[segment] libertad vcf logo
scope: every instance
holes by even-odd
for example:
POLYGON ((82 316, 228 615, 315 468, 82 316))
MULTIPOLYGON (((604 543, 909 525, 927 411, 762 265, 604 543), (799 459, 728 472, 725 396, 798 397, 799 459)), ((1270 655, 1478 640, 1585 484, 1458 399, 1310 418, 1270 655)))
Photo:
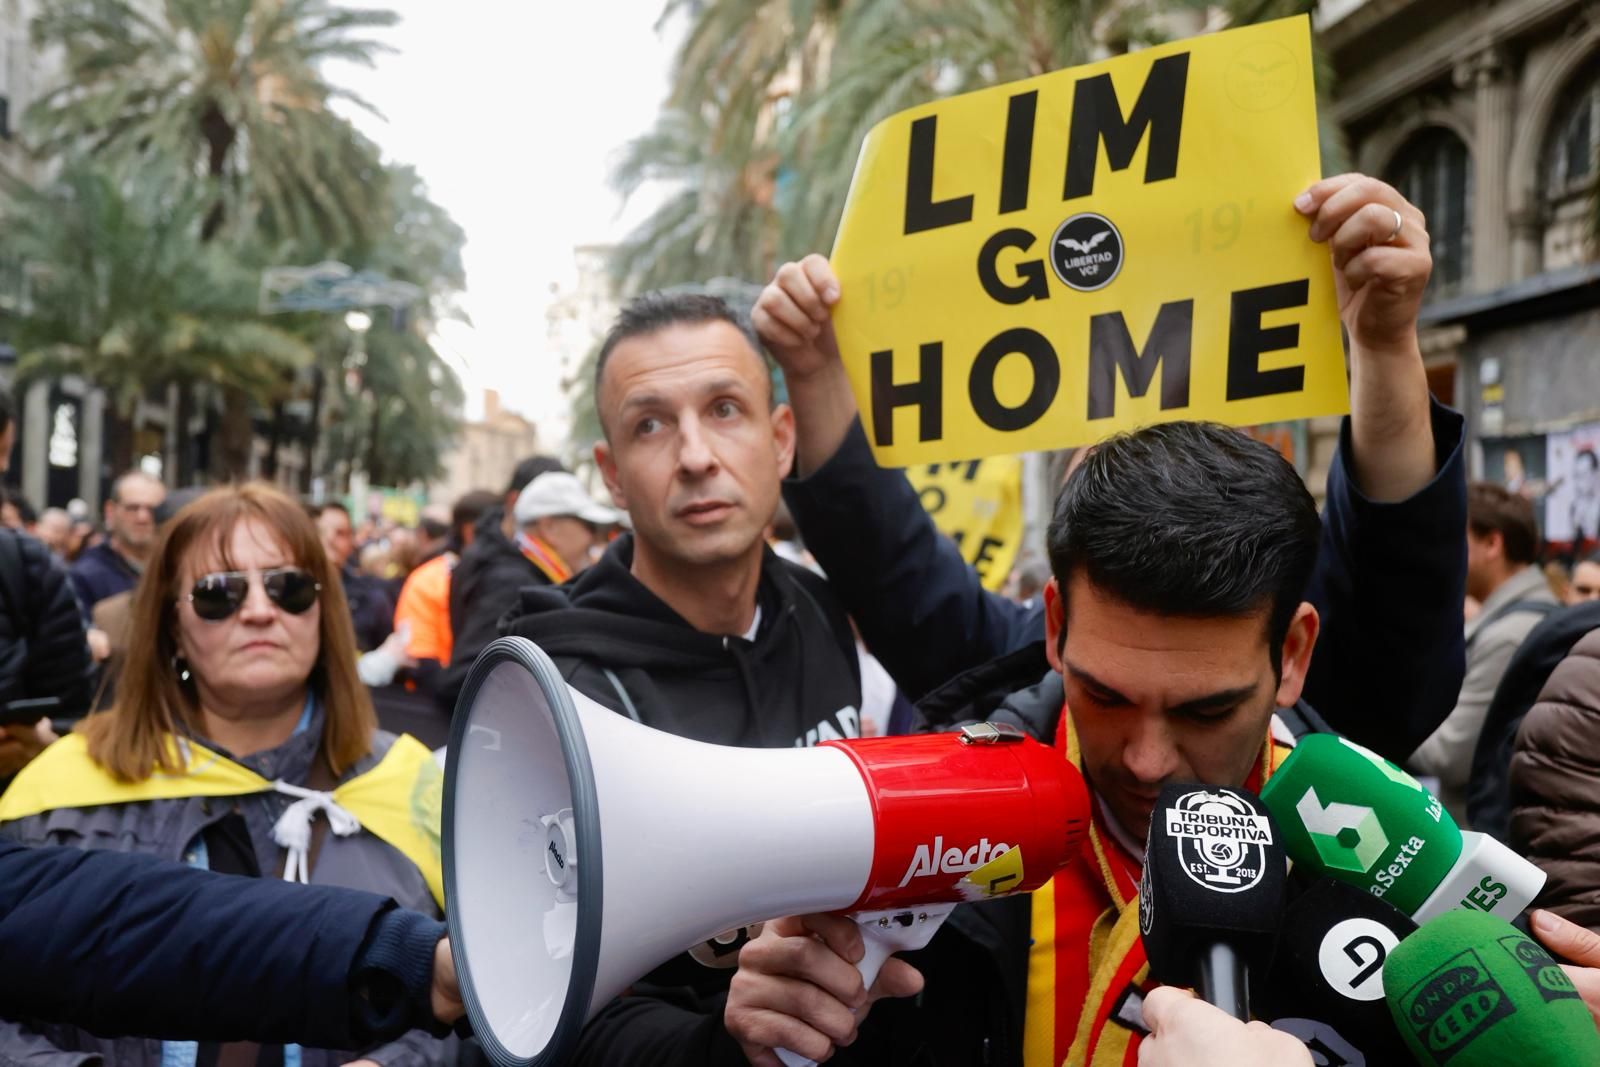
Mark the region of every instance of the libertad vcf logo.
POLYGON ((1265 869, 1265 846, 1273 843, 1270 822, 1266 816, 1257 814, 1245 801, 1225 791, 1214 792, 1201 790, 1182 795, 1174 807, 1166 808, 1167 831, 1178 849, 1181 867, 1193 881, 1210 890, 1234 894, 1250 889, 1262 879, 1265 869))
POLYGON ((1121 233, 1110 220, 1099 214, 1085 212, 1068 217, 1055 231, 1050 246, 1051 262, 1057 276, 1072 289, 1087 292, 1102 289, 1116 278, 1123 266, 1124 248, 1121 233))

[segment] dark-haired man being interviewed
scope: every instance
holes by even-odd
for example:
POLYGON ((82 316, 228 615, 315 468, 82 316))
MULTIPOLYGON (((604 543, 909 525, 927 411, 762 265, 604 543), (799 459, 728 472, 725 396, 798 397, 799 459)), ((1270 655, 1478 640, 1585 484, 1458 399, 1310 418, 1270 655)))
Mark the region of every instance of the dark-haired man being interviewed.
POLYGON ((1150 986, 1137 924, 1137 890, 1147 818, 1163 783, 1188 780, 1258 789, 1284 752, 1273 736, 1285 726, 1325 728, 1305 697, 1339 730, 1402 755, 1441 718, 1462 675, 1458 608, 1465 574, 1459 416, 1430 404, 1415 329, 1431 261, 1422 216, 1388 185, 1352 174, 1318 183, 1296 201, 1314 240, 1329 242, 1351 355, 1353 408, 1330 479, 1328 513, 1322 520, 1292 465, 1267 446, 1215 424, 1173 423, 1117 436, 1097 447, 1063 486, 1048 533, 1052 573, 1040 621, 1001 607, 954 576, 961 563, 919 516, 899 476, 871 469, 833 339, 827 309, 845 295, 820 257, 784 267, 757 305, 756 322, 786 373, 799 429, 799 474, 785 494, 806 538, 856 614, 866 640, 904 689, 924 695, 962 667, 1012 653, 968 676, 922 702, 936 725, 966 717, 1007 719, 1052 742, 1083 769, 1096 798, 1091 846, 1038 894, 959 908, 925 951, 886 965, 869 993, 852 968, 861 944, 853 923, 831 915, 778 920, 743 950, 723 1018, 752 1064, 773 1067, 776 1047, 841 1064, 1131 1065, 1143 1032, 1139 1003, 1150 986), (1027 645, 1041 620, 1049 673, 1027 645), (865 1012, 875 995, 920 988, 916 1000, 888 1000, 865 1012))

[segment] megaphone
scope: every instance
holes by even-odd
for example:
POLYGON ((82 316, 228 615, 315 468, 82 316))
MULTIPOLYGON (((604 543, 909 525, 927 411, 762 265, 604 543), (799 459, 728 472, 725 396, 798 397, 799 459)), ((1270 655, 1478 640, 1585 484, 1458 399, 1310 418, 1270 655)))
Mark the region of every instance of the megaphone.
POLYGON ((445 775, 443 850, 448 929, 463 998, 473 1029, 493 1062, 506 1067, 565 1063, 587 1018, 639 978, 679 953, 734 928, 795 913, 850 912, 862 923, 871 956, 923 943, 956 902, 1037 888, 1078 853, 1088 826, 1088 795, 1080 773, 1057 751, 1002 727, 982 723, 959 733, 835 742, 808 749, 739 749, 690 741, 644 726, 569 689, 548 656, 525 638, 501 638, 479 655, 468 675, 453 723, 445 775))

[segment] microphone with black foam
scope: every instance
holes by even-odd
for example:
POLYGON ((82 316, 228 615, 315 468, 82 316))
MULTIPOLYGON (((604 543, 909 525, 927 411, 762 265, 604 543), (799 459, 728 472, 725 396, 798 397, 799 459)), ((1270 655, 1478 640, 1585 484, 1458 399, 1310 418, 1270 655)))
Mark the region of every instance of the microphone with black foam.
POLYGON ((1297 1037, 1309 1048, 1318 1063, 1332 1067, 1363 1067, 1407 1062, 1409 1052, 1394 1023, 1384 999, 1383 969, 1389 955, 1418 925, 1390 904, 1343 882, 1323 877, 1294 900, 1285 912, 1274 960, 1257 997, 1257 1014, 1275 1028, 1297 1037))
POLYGON ((1499 917, 1469 911, 1455 911, 1427 922, 1389 954, 1382 978, 1389 1010, 1416 1062, 1434 1067, 1504 1067, 1510 1063, 1542 1067, 1592 1067, 1600 1062, 1600 1039, 1592 1017, 1566 972, 1545 950, 1499 917))
POLYGON ((1545 881, 1544 872, 1487 835, 1461 831, 1439 800, 1402 769, 1361 746, 1335 735, 1315 734, 1303 738, 1263 788, 1261 797, 1282 829, 1284 846, 1297 869, 1341 880, 1391 904, 1420 923, 1456 909, 1483 911, 1510 920, 1533 902, 1545 881))
POLYGON ((1196 784, 1164 786, 1152 814, 1139 899, 1141 933, 1152 977, 1160 983, 1194 987, 1203 999, 1240 1020, 1250 1019, 1249 974, 1265 974, 1283 913, 1287 881, 1287 862, 1271 816, 1256 796, 1242 790, 1196 784))

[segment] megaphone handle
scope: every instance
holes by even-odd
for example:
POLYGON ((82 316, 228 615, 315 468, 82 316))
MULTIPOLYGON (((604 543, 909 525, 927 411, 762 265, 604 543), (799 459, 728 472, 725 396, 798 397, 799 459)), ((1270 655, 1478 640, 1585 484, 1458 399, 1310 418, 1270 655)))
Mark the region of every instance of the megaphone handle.
MULTIPOLYGON (((927 906, 855 913, 854 917, 863 930, 864 956, 857 966, 865 988, 870 989, 883 965, 893 953, 924 948, 944 920, 955 908, 954 902, 927 906)), ((786 1049, 776 1049, 776 1054, 785 1067, 817 1067, 817 1062, 786 1049)))

